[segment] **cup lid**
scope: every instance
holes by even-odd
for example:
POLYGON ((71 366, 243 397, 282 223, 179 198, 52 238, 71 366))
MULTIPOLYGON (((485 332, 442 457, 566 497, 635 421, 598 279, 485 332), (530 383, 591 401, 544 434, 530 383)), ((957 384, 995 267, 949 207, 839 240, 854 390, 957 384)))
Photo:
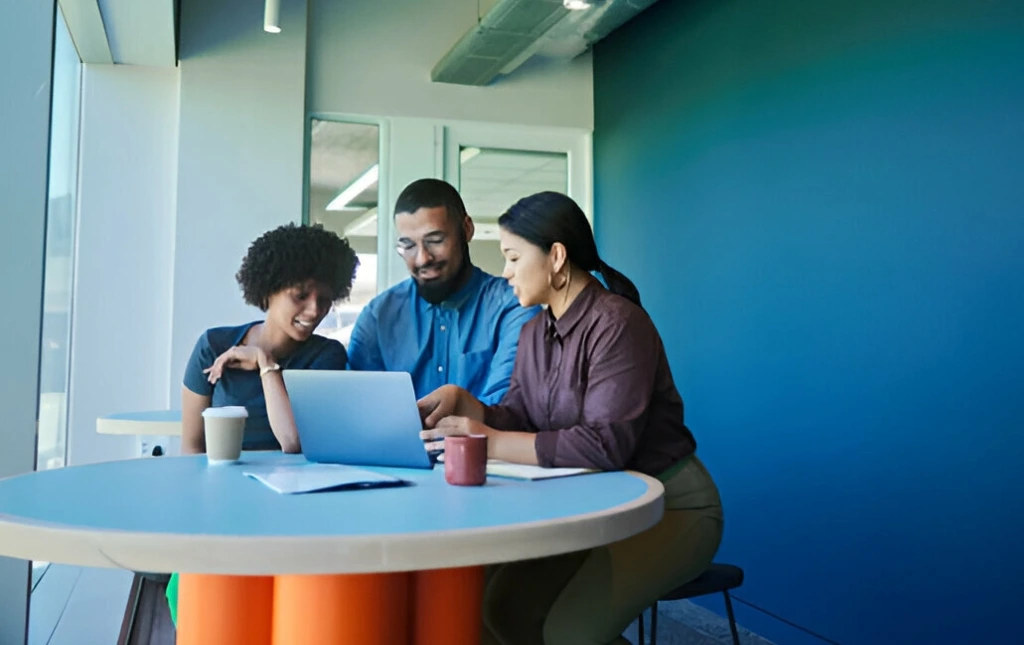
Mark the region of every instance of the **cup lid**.
POLYGON ((248 418, 248 412, 246 408, 242 406, 223 406, 221 407, 212 407, 204 409, 201 415, 205 418, 248 418))

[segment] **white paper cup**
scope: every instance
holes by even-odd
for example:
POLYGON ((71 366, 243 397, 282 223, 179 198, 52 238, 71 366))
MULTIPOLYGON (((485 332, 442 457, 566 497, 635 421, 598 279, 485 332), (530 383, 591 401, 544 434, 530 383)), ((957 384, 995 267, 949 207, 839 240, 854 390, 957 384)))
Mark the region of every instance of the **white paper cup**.
POLYGON ((203 411, 206 452, 209 464, 224 464, 237 462, 241 455, 245 425, 248 414, 246 408, 241 406, 210 407, 203 411))

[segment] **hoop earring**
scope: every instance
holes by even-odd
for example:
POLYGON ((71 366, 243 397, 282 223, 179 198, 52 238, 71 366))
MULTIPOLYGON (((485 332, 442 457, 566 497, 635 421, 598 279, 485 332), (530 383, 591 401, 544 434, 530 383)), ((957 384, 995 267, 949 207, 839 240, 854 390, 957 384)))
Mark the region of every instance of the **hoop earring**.
POLYGON ((556 291, 561 291, 568 285, 569 279, 568 277, 562 278, 561 277, 561 272, 560 272, 553 275, 549 275, 549 285, 556 291), (561 278, 557 283, 556 284, 555 277, 561 278))
POLYGON ((572 273, 571 268, 567 273, 567 277, 565 281, 565 287, 563 295, 563 307, 566 306, 571 288, 571 279, 572 273))

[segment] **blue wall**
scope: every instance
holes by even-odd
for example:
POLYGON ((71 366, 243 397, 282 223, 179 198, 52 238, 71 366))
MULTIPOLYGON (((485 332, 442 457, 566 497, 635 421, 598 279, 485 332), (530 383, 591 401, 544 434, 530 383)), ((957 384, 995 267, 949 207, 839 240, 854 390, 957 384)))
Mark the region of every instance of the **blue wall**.
MULTIPOLYGON (((845 644, 1019 642, 1024 579, 1024 60, 1024 1, 803 0, 661 1, 595 49, 595 219, 600 248, 608 261, 634 278, 663 336, 702 456, 718 480, 726 502, 727 534, 719 557, 746 567, 749 581, 738 595, 845 644)), ((793 629, 740 607, 740 621, 779 643, 816 643, 793 629)))

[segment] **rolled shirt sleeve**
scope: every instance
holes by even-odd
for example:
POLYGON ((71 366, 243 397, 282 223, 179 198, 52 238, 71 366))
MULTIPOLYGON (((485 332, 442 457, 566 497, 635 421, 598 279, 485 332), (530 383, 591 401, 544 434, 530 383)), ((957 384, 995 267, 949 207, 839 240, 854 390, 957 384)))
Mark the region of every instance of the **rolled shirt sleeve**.
POLYGON ((647 424, 650 403, 653 397, 660 347, 657 334, 645 315, 630 315, 613 321, 595 341, 590 355, 580 423, 570 427, 538 432, 535 443, 539 463, 546 467, 592 467, 604 470, 622 470, 632 458, 640 436, 647 424))

